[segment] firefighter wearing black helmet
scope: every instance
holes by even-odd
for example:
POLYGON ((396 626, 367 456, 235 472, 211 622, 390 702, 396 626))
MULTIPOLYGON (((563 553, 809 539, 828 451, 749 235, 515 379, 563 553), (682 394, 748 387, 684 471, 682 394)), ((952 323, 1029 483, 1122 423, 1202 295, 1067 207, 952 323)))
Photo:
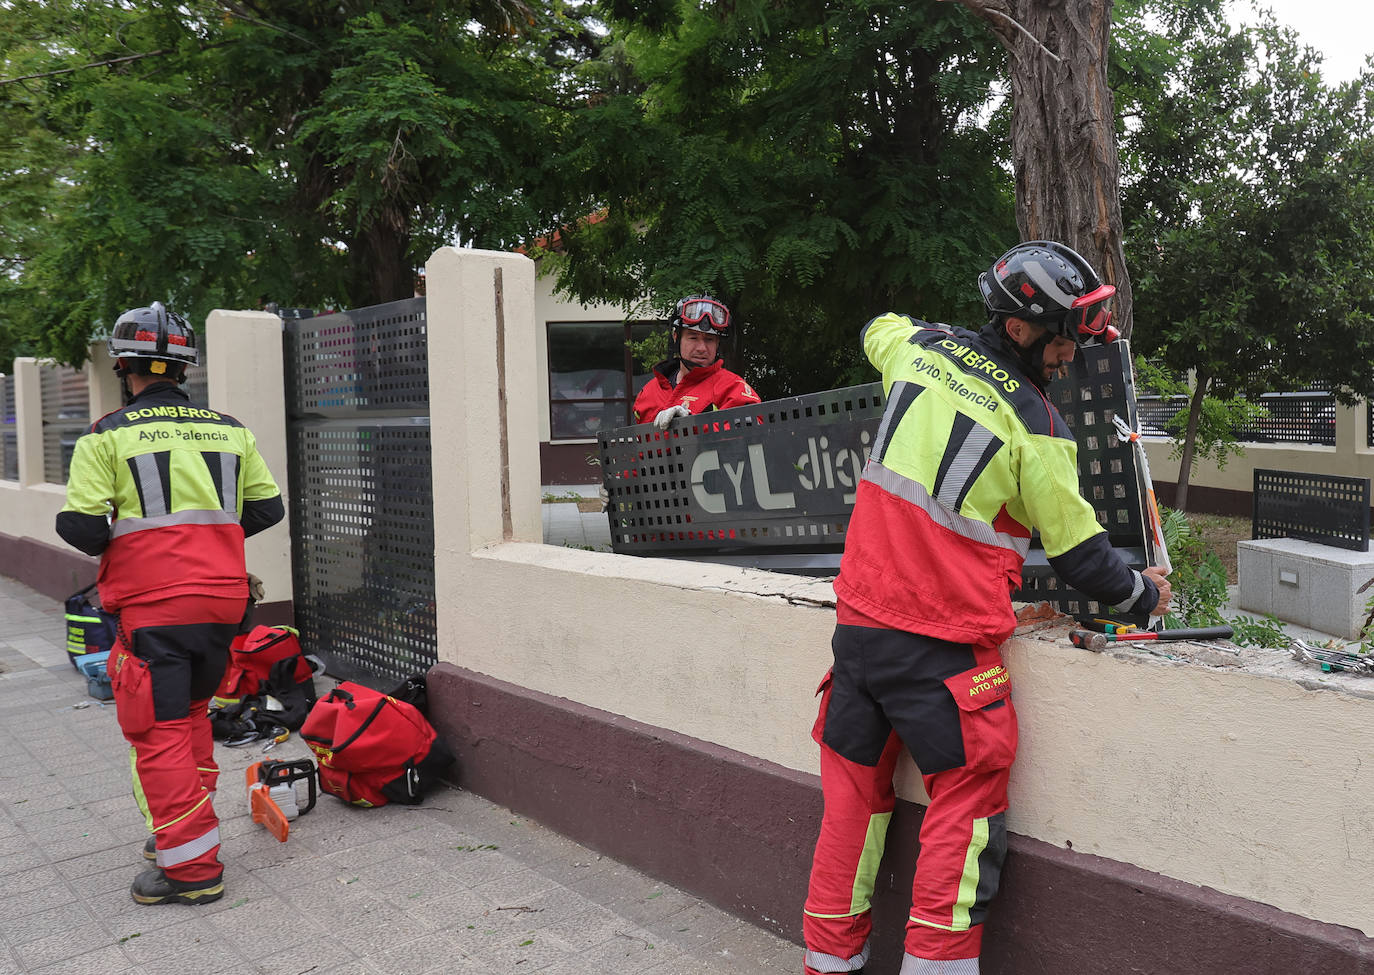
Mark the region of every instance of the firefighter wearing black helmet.
POLYGON ((635 421, 641 423, 653 421, 660 431, 666 429, 673 419, 716 409, 724 409, 761 402, 759 396, 743 378, 725 368, 719 357, 721 344, 734 333, 734 325, 730 311, 725 305, 708 295, 692 295, 678 301, 671 318, 672 355, 653 368, 653 376, 640 391, 634 403, 635 421))
POLYGON ((231 416, 192 402, 182 388, 186 367, 199 361, 194 332, 185 320, 156 302, 121 314, 107 343, 129 397, 126 405, 97 420, 77 442, 70 467, 66 505, 57 517, 56 530, 69 544, 100 559, 99 584, 103 607, 119 615, 118 640, 109 662, 119 724, 132 749, 135 792, 152 835, 143 852, 158 865, 136 876, 130 892, 137 903, 207 903, 223 896, 218 823, 212 803, 218 776, 206 707, 225 669, 229 644, 246 610, 248 591, 243 539, 283 519, 282 499, 249 430, 231 416))
POLYGON ((883 376, 886 409, 855 500, 838 578, 834 665, 821 684, 822 701, 812 737, 820 744, 824 811, 804 912, 805 970, 810 974, 862 971, 869 955, 870 899, 895 799, 892 776, 900 749, 910 749, 932 802, 923 816, 902 975, 978 975, 984 917, 998 887, 1006 843, 1007 784, 1018 738, 1011 679, 998 650, 1016 625, 1009 594, 1018 588, 1033 529, 1038 529, 1051 566, 1071 587, 1123 612, 1164 614, 1172 595, 1162 569, 1132 570, 1111 547, 1091 507, 1079 494, 1075 441, 1043 389, 1082 343, 1113 340, 1109 309, 1113 291, 1074 250, 1056 242, 1032 241, 1009 249, 978 281, 991 320, 978 332, 888 313, 868 323, 861 336, 864 351, 883 376))

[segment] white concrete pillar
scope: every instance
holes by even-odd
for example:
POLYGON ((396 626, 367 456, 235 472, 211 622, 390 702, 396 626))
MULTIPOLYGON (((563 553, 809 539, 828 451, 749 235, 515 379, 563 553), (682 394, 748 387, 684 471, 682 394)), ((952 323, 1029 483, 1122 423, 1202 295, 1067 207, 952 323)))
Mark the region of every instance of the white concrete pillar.
POLYGON ((538 372, 538 340, 534 306, 535 264, 519 254, 442 247, 426 264, 428 350, 435 531, 437 592, 449 591, 449 573, 460 570, 474 550, 504 541, 541 542, 538 396, 534 393, 548 380, 538 372))
MULTIPOLYGON (((287 457, 285 392, 281 318, 272 313, 212 310, 205 324, 207 343, 215 352, 207 361, 208 407, 231 414, 253 432, 260 452, 287 502, 287 457)), ((248 570, 264 580, 266 602, 273 603, 293 599, 289 524, 285 521, 251 538, 246 544, 248 570)))
POLYGON ((123 405, 123 395, 122 384, 114 370, 115 360, 109 357, 105 342, 91 343, 89 350, 89 356, 84 368, 88 384, 89 406, 89 415, 92 423, 123 405))
POLYGON ((29 357, 14 359, 15 419, 19 485, 26 487, 45 483, 41 375, 40 360, 29 357))
POLYGON ((1364 420, 1365 404, 1361 401, 1349 406, 1336 402, 1334 408, 1334 428, 1335 450, 1344 459, 1353 459, 1358 449, 1366 445, 1360 439, 1364 433, 1364 420))

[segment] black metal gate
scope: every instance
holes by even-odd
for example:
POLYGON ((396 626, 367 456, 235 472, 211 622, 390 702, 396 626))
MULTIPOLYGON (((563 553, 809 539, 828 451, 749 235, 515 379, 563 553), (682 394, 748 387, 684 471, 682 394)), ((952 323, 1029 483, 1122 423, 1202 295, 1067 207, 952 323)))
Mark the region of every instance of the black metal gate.
POLYGON ((289 467, 295 617, 304 647, 324 659, 331 675, 382 685, 428 669, 437 661, 434 582, 434 546, 425 298, 415 298, 357 310, 285 322, 289 467))

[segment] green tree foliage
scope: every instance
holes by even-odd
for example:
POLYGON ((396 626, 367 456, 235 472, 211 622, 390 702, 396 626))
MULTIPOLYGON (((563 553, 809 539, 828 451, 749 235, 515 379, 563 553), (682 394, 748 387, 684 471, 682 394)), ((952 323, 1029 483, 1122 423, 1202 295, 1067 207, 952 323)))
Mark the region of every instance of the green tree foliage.
POLYGON ((161 297, 196 320, 212 307, 254 307, 262 300, 305 306, 359 306, 411 295, 417 269, 437 245, 458 240, 495 248, 515 246, 547 223, 521 192, 538 181, 563 115, 557 102, 569 60, 583 60, 594 38, 561 1, 494 0, 360 3, 354 0, 233 0, 172 5, 152 0, 15 0, 6 7, 6 31, 0 35, 0 112, 34 137, 0 144, 0 186, 27 186, 23 209, 7 210, 0 230, 6 273, 0 284, 0 333, 72 363, 83 359, 88 336, 124 308, 161 297))
POLYGON ((687 292, 706 290, 729 303, 744 331, 732 357, 768 398, 872 379, 856 345, 857 330, 868 318, 890 309, 976 327, 983 318, 974 283, 987 262, 1016 238, 1011 177, 1000 165, 1005 117, 982 124, 1005 64, 995 39, 966 12, 952 5, 867 1, 839 4, 823 2, 705 4, 661 1, 653 4, 606 3, 612 43, 577 75, 587 100, 570 121, 570 139, 559 159, 566 210, 558 268, 563 289, 578 298, 635 304, 649 294, 664 306, 687 292))
POLYGON ((1140 122, 1123 126, 1123 155, 1128 161, 1124 208, 1129 222, 1128 252, 1136 279, 1137 350, 1176 376, 1192 370, 1195 382, 1184 434, 1177 506, 1186 507, 1188 478, 1206 401, 1321 383, 1330 385, 1341 400, 1374 395, 1374 236, 1374 73, 1338 87, 1324 84, 1314 53, 1300 48, 1293 33, 1271 21, 1253 29, 1234 30, 1218 16, 1189 24, 1179 40, 1130 65, 1140 122))

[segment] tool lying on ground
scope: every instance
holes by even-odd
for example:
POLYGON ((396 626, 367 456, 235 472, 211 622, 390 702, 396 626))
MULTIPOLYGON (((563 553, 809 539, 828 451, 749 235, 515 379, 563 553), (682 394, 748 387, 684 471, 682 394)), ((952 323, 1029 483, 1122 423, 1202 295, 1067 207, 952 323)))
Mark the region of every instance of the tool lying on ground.
POLYGON ((285 842, 289 834, 289 823, 313 808, 317 799, 316 766, 310 758, 298 760, 257 762, 246 769, 246 781, 253 820, 264 825, 280 842, 285 842), (300 806, 295 783, 303 779, 308 783, 308 797, 305 807, 300 806))
POLYGON ((1374 677, 1374 658, 1370 655, 1314 646, 1296 638, 1292 643, 1292 657, 1301 662, 1317 664, 1323 672, 1342 671, 1374 677))
POLYGON ((1229 639, 1233 634, 1233 630, 1229 625, 1203 628, 1184 628, 1158 631, 1136 630, 1113 633, 1104 633, 1079 630, 1075 630, 1070 633, 1070 640, 1075 646, 1098 652, 1105 650, 1110 642, 1143 642, 1147 641, 1162 642, 1197 641, 1219 639, 1229 639))

